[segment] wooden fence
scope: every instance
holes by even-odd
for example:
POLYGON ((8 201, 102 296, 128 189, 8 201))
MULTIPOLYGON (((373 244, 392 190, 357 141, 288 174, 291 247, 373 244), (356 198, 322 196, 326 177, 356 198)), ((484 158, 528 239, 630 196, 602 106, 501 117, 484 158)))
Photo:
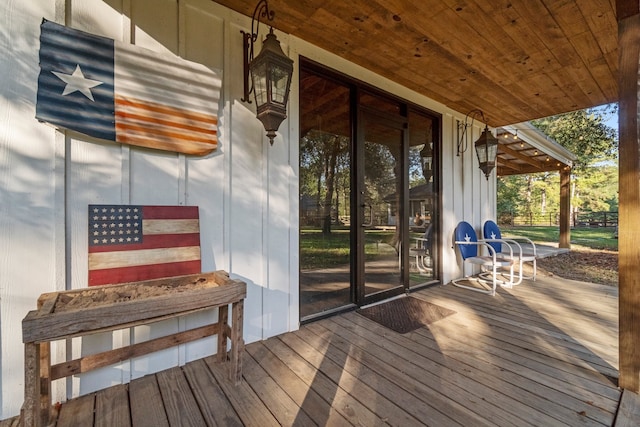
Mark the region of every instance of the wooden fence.
MULTIPOLYGON (((517 215, 512 212, 499 212, 497 217, 499 224, 503 225, 522 226, 559 226, 560 213, 556 211, 543 214, 535 214, 531 213, 523 215, 517 215)), ((616 227, 618 224, 618 212, 574 212, 571 216, 571 227, 616 227)))

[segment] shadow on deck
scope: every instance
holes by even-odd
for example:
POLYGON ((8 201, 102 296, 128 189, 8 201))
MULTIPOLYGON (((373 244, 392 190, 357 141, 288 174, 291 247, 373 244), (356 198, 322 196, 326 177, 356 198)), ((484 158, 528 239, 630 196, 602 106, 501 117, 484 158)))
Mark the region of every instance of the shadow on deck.
MULTIPOLYGON (((617 288, 546 277, 534 282, 528 281, 514 289, 499 289, 495 298, 450 286, 440 286, 415 292, 412 296, 456 311, 453 315, 407 334, 399 334, 353 312, 314 322, 298 330, 246 346, 242 384, 236 387, 227 380, 226 366, 209 357, 68 401, 58 409, 57 426, 83 425, 108 426, 246 425, 251 426, 289 425, 508 426, 572 425, 579 426, 640 425, 637 395, 625 393, 625 404, 616 418, 622 393, 617 386, 618 366, 618 329, 617 288)), ((0 426, 10 425, 15 419, 2 422, 0 426)))

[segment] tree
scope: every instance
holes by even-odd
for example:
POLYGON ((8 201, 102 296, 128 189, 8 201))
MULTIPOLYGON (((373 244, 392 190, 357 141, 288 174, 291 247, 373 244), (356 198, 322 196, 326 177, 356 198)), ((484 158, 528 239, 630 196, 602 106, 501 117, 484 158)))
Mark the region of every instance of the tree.
MULTIPOLYGON (((327 235, 331 233, 332 208, 337 207, 337 202, 334 206, 334 197, 338 190, 338 183, 342 183, 344 188, 344 174, 348 174, 348 138, 321 132, 311 131, 301 139, 300 152, 300 192, 303 197, 314 200, 315 214, 314 222, 321 221, 323 234, 327 235)), ((340 213, 336 211, 336 216, 340 213)))
POLYGON ((606 121, 609 115, 617 113, 617 104, 610 104, 603 107, 581 110, 532 121, 531 123, 568 150, 575 154, 578 158, 573 167, 573 173, 578 174, 584 172, 585 168, 601 162, 611 161, 617 158, 618 139, 616 130, 607 125, 606 121))
MULTIPOLYGON (((617 210, 617 147, 618 143, 616 130, 607 125, 607 119, 617 112, 617 105, 611 104, 606 106, 583 110, 532 121, 533 124, 554 140, 577 156, 572 172, 572 193, 571 204, 574 210, 587 211, 608 211, 617 210)), ((559 177, 557 173, 541 173, 530 175, 521 175, 502 177, 498 180, 498 213, 508 212, 517 215, 539 215, 559 211, 559 199, 558 195, 559 177)))

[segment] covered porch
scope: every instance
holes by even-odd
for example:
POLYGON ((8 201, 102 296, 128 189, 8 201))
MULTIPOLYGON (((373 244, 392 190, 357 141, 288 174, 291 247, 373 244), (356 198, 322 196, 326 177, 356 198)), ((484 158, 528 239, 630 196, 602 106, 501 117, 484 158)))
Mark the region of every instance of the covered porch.
MULTIPOLYGON (((78 425, 317 425, 520 425, 639 425, 640 405, 635 394, 618 389, 618 290, 613 287, 540 276, 536 282, 527 281, 514 289, 500 289, 494 298, 450 286, 432 287, 410 295, 456 312, 451 315, 407 334, 399 334, 353 311, 302 326, 300 330, 248 345, 243 359, 244 371, 242 384, 236 388, 226 379, 226 364, 218 364, 213 357, 200 360, 62 403, 57 412, 57 426, 78 425)), ((2 421, 1 427, 14 425, 16 419, 2 421)))

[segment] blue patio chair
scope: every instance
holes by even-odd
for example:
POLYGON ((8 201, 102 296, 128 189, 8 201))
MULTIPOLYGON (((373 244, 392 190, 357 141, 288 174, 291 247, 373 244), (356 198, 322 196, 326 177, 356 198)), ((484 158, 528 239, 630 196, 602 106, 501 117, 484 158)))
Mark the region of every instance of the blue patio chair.
POLYGON ((516 237, 502 238, 499 226, 493 220, 488 220, 484 223, 483 230, 483 234, 484 240, 488 242, 494 249, 498 258, 506 258, 514 256, 519 266, 519 281, 513 284, 519 284, 523 278, 536 280, 537 260, 536 245, 529 239, 525 237, 516 237), (523 276, 523 263, 532 263, 533 273, 531 276, 523 276), (516 246, 511 248, 511 255, 503 251, 503 244, 516 246), (531 247, 531 251, 525 251, 520 242, 524 242, 531 247))
POLYGON ((479 292, 495 295, 497 285, 508 287, 512 287, 515 279, 514 270, 515 262, 511 251, 511 258, 501 258, 497 257, 494 247, 482 240, 478 240, 475 230, 468 222, 462 221, 457 226, 454 233, 454 244, 458 249, 463 262, 462 267, 464 277, 459 279, 452 280, 452 284, 459 287, 479 292), (482 272, 475 277, 465 274, 465 266, 467 263, 480 266, 482 272), (490 290, 473 286, 460 284, 463 281, 476 281, 482 284, 491 286, 490 290), (482 255, 480 249, 485 248, 489 255, 482 255), (507 269, 508 273, 503 272, 507 269))

